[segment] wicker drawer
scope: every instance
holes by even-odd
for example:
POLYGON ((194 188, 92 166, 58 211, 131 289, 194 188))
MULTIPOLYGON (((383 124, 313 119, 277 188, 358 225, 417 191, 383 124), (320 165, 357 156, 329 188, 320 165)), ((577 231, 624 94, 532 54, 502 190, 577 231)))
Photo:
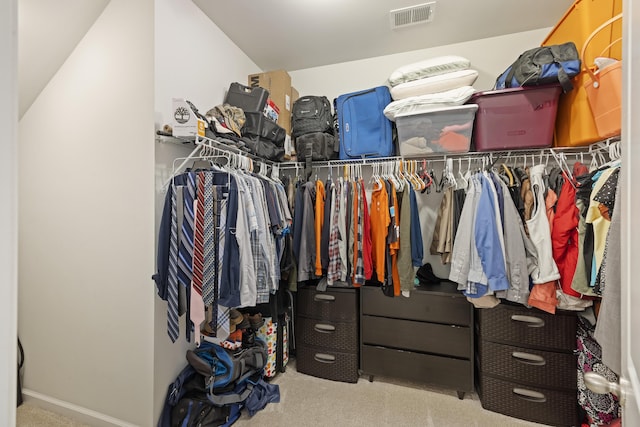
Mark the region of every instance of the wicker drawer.
POLYGON ((561 391, 523 385, 494 378, 487 375, 481 375, 480 382, 480 398, 482 407, 488 410, 514 417, 539 423, 558 426, 569 426, 580 425, 578 415, 577 392, 561 391))
POLYGON ((337 322, 326 320, 313 319, 302 316, 297 316, 296 323, 297 342, 315 346, 330 348, 340 351, 358 351, 358 326, 357 322, 337 322))
POLYGON ((299 344, 297 348, 296 363, 296 368, 298 372, 322 378, 338 381, 354 383, 358 381, 359 376, 358 369, 358 352, 340 352, 329 349, 303 344, 299 344))
POLYGON ((298 288, 297 314, 309 318, 313 318, 325 320, 332 320, 342 322, 355 322, 358 318, 358 301, 356 289, 352 288, 348 289, 329 289, 325 292, 317 291, 315 287, 309 286, 303 286, 298 288))
POLYGON ((361 287, 362 308, 362 314, 404 319, 408 320, 423 321, 464 326, 468 326, 472 324, 473 311, 472 306, 459 292, 453 293, 435 293, 418 290, 412 291, 410 298, 400 297, 392 298, 385 296, 378 287, 361 287))
POLYGON ((544 351, 495 343, 481 340, 479 347, 480 357, 480 369, 483 374, 489 374, 520 383, 552 388, 560 388, 575 392, 577 385, 577 357, 570 353, 544 351))
POLYGON ((501 343, 519 345, 530 348, 538 348, 556 350, 573 351, 576 347, 576 340, 577 318, 575 313, 559 311, 554 315, 534 309, 529 309, 525 307, 505 304, 501 304, 494 308, 479 310, 479 324, 480 338, 501 343))
POLYGON ((445 357, 367 345, 362 345, 361 368, 364 374, 379 375, 434 384, 460 391, 473 391, 473 368, 472 361, 445 357))
POLYGON ((362 325, 362 343, 437 354, 465 358, 473 358, 472 333, 472 328, 438 324, 363 315, 361 319, 362 325))

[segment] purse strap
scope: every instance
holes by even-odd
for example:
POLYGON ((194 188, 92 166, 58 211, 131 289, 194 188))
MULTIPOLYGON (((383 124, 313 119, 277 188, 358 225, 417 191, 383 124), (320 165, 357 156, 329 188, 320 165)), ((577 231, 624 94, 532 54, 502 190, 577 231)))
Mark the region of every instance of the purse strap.
MULTIPOLYGON (((618 20, 622 19, 622 13, 619 13, 606 21, 593 31, 586 40, 584 44, 582 49, 581 56, 583 64, 587 64, 586 57, 586 50, 588 45, 597 34, 602 30, 611 24, 618 20)), ((588 65, 585 65, 585 68, 594 83, 594 87, 599 87, 598 78, 588 65)), ((620 39, 618 39, 612 43, 607 46, 607 48, 612 45, 620 39)))

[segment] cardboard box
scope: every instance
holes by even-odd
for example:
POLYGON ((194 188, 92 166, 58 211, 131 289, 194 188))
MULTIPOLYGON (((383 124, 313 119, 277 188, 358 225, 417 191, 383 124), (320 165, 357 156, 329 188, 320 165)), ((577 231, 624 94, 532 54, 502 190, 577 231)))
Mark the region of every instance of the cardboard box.
POLYGON ((197 117, 185 100, 181 98, 172 98, 172 134, 176 137, 184 137, 191 138, 197 135, 204 137, 205 135, 205 122, 197 117))
POLYGON ((248 75, 248 85, 251 87, 261 87, 265 89, 269 92, 271 100, 275 103, 279 110, 279 114, 277 124, 283 128, 287 134, 291 135, 291 109, 292 105, 291 98, 291 76, 284 70, 277 70, 267 72, 248 75))

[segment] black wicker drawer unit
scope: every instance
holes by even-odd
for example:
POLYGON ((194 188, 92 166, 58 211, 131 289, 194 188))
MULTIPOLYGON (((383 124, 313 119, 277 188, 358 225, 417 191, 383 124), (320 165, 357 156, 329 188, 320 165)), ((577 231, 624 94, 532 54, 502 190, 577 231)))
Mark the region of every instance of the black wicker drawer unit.
POLYGON ((464 398, 464 392, 474 391, 474 324, 473 307, 451 282, 419 288, 411 292, 410 297, 397 297, 393 298, 385 296, 380 288, 368 286, 361 288, 361 354, 360 365, 362 373, 369 375, 370 381, 376 375, 422 382, 456 390, 460 398, 464 398))
POLYGON ((574 312, 558 311, 555 315, 517 305, 503 303, 494 308, 478 310, 478 361, 479 387, 478 391, 483 408, 514 417, 545 424, 559 426, 579 425, 577 395, 577 361, 575 357, 577 317, 574 312))
POLYGON ((318 291, 312 286, 299 286, 298 295, 296 323, 296 343, 297 353, 296 362, 297 370, 302 373, 332 380, 355 383, 359 376, 358 367, 359 355, 358 334, 359 330, 358 299, 357 289, 351 288, 330 288, 324 292, 318 291))

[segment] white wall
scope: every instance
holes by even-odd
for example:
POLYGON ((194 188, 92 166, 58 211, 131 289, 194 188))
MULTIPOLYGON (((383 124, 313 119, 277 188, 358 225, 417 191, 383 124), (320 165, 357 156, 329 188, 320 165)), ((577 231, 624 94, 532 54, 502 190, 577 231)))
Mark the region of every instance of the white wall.
POLYGON ((386 84, 388 76, 398 67, 415 62, 443 55, 458 55, 468 58, 471 63, 471 67, 479 72, 479 77, 473 86, 478 90, 490 90, 499 74, 507 68, 526 49, 539 46, 551 29, 547 28, 461 43, 373 58, 289 72, 300 95, 325 95, 331 100, 339 95, 386 84))
POLYGON ((153 0, 112 0, 97 21, 20 121, 19 174, 19 281, 19 329, 26 352, 25 386, 34 400, 93 425, 152 425, 154 293, 149 279, 154 267, 153 92, 153 0))
POLYGON ((17 0, 0 1, 0 55, 3 59, 0 63, 0 103, 0 127, 3 131, 2 143, 0 143, 0 214, 0 341, 3 351, 0 352, 0 425, 10 426, 15 424, 16 406, 16 343, 17 321, 17 164, 17 130, 18 110, 17 85, 17 0))
MULTIPOLYGON (((156 129, 171 120, 171 98, 176 97, 185 98, 193 102, 202 113, 223 102, 225 94, 230 84, 235 81, 246 84, 248 74, 262 71, 190 0, 155 0, 155 115, 156 129)), ((186 364, 185 353, 190 344, 184 340, 184 315, 181 319, 180 338, 176 343, 171 343, 166 331, 166 303, 156 296, 155 304, 154 417, 158 417, 161 411, 168 385, 186 364)), ((193 149, 193 145, 183 146, 170 142, 165 138, 159 138, 155 146, 156 214, 156 229, 160 221, 165 194, 161 186, 170 177, 173 170, 173 160, 177 157, 184 157, 193 149)))

